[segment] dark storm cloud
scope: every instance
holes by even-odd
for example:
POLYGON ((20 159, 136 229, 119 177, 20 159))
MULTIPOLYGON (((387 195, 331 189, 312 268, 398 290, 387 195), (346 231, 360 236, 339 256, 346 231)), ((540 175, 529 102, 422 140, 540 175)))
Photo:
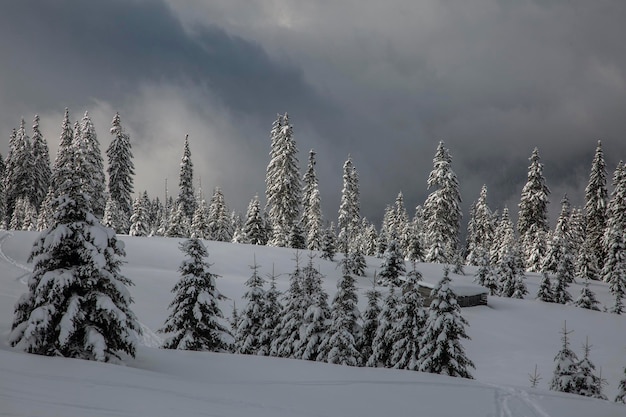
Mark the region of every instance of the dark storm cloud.
POLYGON ((19 116, 69 106, 82 110, 91 100, 126 109, 135 140, 160 146, 162 157, 179 158, 179 147, 169 148, 164 132, 176 137, 178 130, 190 129, 194 136, 207 139, 196 146, 195 159, 208 161, 205 174, 212 185, 222 185, 238 210, 256 192, 263 194, 263 179, 269 147, 268 130, 277 112, 289 111, 294 126, 303 170, 308 149, 316 147, 324 207, 329 220, 336 216, 341 184, 341 165, 349 151, 360 174, 363 214, 379 221, 384 208, 402 189, 409 212, 427 196, 426 181, 437 142, 443 139, 452 153, 466 208, 477 197, 482 183, 488 185, 491 205, 496 209, 508 205, 514 217, 532 149, 538 146, 552 194, 552 213, 565 192, 579 206, 597 139, 602 139, 610 171, 626 153, 626 42, 626 3, 615 0, 586 1, 412 0, 339 0, 328 2, 223 0, 151 1, 30 1, 10 2, 0 16, 0 52, 4 55, 0 81, 0 100, 5 110, 0 116, 0 128, 7 133, 19 116), (149 109, 161 123, 151 130, 149 109))
POLYGON ((148 80, 205 85, 230 107, 246 112, 263 112, 272 117, 279 108, 294 108, 298 111, 305 106, 320 106, 302 81, 297 70, 270 61, 260 47, 248 41, 228 35, 216 26, 204 27, 189 35, 165 5, 159 2, 118 0, 103 2, 58 0, 54 1, 35 1, 25 0, 4 5, 0 20, 3 33, 1 42, 4 65, 2 71, 3 87, 12 99, 18 102, 34 101, 47 106, 67 102, 84 101, 85 97, 95 97, 113 101, 136 88, 137 83, 148 80))

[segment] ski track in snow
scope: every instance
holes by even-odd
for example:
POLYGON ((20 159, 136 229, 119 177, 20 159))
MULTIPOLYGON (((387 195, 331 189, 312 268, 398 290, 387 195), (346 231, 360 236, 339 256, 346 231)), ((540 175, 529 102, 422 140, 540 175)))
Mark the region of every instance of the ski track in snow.
POLYGON ((493 387, 494 391, 496 417, 513 417, 517 416, 540 417, 550 417, 550 415, 541 408, 536 402, 532 400, 527 392, 510 387, 487 384, 493 387))
POLYGON ((14 236, 13 232, 9 231, 5 231, 3 235, 0 238, 0 260, 1 260, 19 269, 26 271, 27 272, 15 278, 26 285, 26 278, 28 274, 32 273, 32 269, 27 266, 16 261, 4 253, 3 246, 5 241, 9 238, 14 236))

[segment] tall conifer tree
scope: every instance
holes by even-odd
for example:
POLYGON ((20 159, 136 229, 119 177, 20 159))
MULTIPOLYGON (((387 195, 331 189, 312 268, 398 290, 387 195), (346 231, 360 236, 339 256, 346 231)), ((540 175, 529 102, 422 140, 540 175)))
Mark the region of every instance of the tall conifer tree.
POLYGON ((182 212, 189 222, 190 222, 194 212, 196 204, 193 187, 193 164, 191 160, 191 155, 188 135, 186 135, 184 145, 183 154, 180 165, 179 182, 179 193, 176 202, 181 208, 182 212))
POLYGON ((310 250, 321 250, 323 233, 322 226, 322 222, 321 203, 317 175, 315 169, 315 150, 309 151, 309 159, 306 173, 303 178, 303 219, 302 217, 303 230, 306 240, 306 248, 310 250))
POLYGON ((181 278, 174 287, 172 291, 176 295, 170 305, 171 312, 160 332, 170 333, 163 346, 167 349, 194 350, 222 352, 229 352, 234 341, 227 320, 224 318, 217 301, 223 297, 217 289, 215 281, 218 276, 209 271, 210 265, 204 260, 208 255, 206 248, 198 238, 192 238, 181 243, 180 249, 187 257, 182 263, 179 269, 181 278))
POLYGON ((89 203, 94 215, 99 219, 103 218, 106 203, 105 188, 105 178, 102 154, 94 125, 88 113, 89 112, 85 112, 79 129, 75 129, 75 135, 72 145, 74 149, 77 165, 78 175, 83 191, 91 197, 89 203))
POLYGON ((114 200, 121 211, 123 224, 115 225, 115 229, 127 229, 133 209, 132 194, 134 190, 134 166, 130 140, 130 136, 123 130, 119 113, 116 113, 112 121, 112 126, 109 132, 114 136, 106 152, 108 159, 108 167, 107 171, 109 176, 108 190, 110 199, 114 200))
POLYGON ((592 251, 594 258, 597 263, 595 268, 602 269, 606 255, 606 248, 603 243, 603 238, 607 223, 607 211, 608 203, 607 178, 608 176, 601 142, 599 140, 592 163, 588 184, 585 190, 585 230, 586 228, 585 241, 588 248, 592 251))
POLYGON ((228 242, 231 240, 232 236, 231 224, 228 209, 225 202, 223 193, 220 187, 215 187, 209 206, 208 213, 208 225, 209 239, 217 241, 228 242))
POLYGON ((48 145, 39 127, 39 116, 35 115, 33 122, 32 151, 33 165, 33 189, 31 195, 31 204, 39 211, 41 205, 44 200, 49 188, 51 176, 51 171, 48 145))
POLYGON ((27 198, 32 204, 33 198, 31 192, 34 186, 32 143, 26 131, 24 118, 22 119, 19 129, 12 135, 9 144, 9 153, 7 157, 4 180, 6 199, 6 211, 7 223, 10 223, 16 203, 20 197, 27 198))
POLYGON ((614 187, 608 209, 609 217, 607 223, 607 227, 604 236, 605 253, 607 254, 602 273, 604 279, 609 285, 609 289, 611 293, 615 298, 615 304, 610 310, 615 313, 620 314, 624 311, 623 300, 626 296, 626 179, 626 168, 621 160, 614 173, 613 182, 614 187))
POLYGON ((300 211, 300 178, 297 154, 298 150, 293 135, 293 128, 289 121, 287 113, 279 116, 272 126, 271 135, 271 143, 270 160, 266 173, 266 191, 267 205, 272 234, 269 244, 273 246, 286 247, 289 242, 289 238, 300 211))
POLYGON ((263 216, 261 210, 258 196, 255 196, 250 202, 248 207, 243 231, 245 238, 245 242, 256 245, 265 245, 267 242, 266 230, 264 226, 263 216))
POLYGON ((360 355, 357 348, 362 329, 358 321, 360 320, 360 313, 357 305, 358 301, 357 291, 354 278, 344 270, 343 276, 337 281, 337 290, 331 306, 331 318, 328 332, 325 339, 320 348, 321 352, 318 356, 318 360, 330 363, 353 366, 357 366, 360 362, 360 355))
POLYGON ((442 140, 438 146, 433 162, 433 169, 430 174, 427 182, 428 188, 431 192, 424 203, 424 224, 426 240, 426 262, 452 263, 458 249, 460 221, 462 216, 460 206, 461 200, 458 180, 452 168, 452 159, 442 140))
POLYGON ((341 201, 339 210, 338 223, 339 232, 338 239, 338 251, 346 253, 351 251, 353 243, 356 237, 356 233, 361 221, 360 212, 360 194, 358 182, 358 176, 350 155, 343 165, 343 186, 341 194, 341 201))
POLYGON ((545 247, 545 242, 540 241, 545 238, 545 234, 549 229, 547 215, 547 206, 549 202, 548 197, 550 192, 545 182, 543 171, 543 165, 540 161, 539 152, 536 147, 529 159, 531 163, 528 169, 528 180, 523 188, 519 205, 519 214, 517 228, 520 238, 525 265, 527 270, 532 271, 539 271, 541 268, 540 257, 533 257, 532 252, 538 248, 545 247))
POLYGON ((419 362, 420 342, 423 336, 426 319, 426 314, 423 308, 423 300, 418 290, 419 289, 418 282, 421 278, 421 274, 417 272, 408 276, 402 288, 402 296, 398 305, 398 320, 395 325, 394 332, 396 336, 396 340, 392 348, 392 355, 391 360, 394 368, 399 369, 418 370, 419 362))
POLYGON ((487 188, 484 184, 481 189, 480 195, 478 200, 474 206, 473 215, 470 219, 468 225, 468 232, 467 241, 468 239, 466 262, 470 265, 481 265, 483 254, 489 252, 494 237, 495 227, 492 220, 493 216, 491 211, 487 203, 487 188))
POLYGON ((243 297, 246 301, 246 305, 242 311, 235 329, 235 352, 243 354, 257 354, 261 347, 261 335, 265 312, 263 306, 265 296, 265 292, 263 288, 265 282, 258 272, 259 266, 255 259, 253 264, 250 268, 252 269, 252 274, 246 282, 247 290, 243 297))

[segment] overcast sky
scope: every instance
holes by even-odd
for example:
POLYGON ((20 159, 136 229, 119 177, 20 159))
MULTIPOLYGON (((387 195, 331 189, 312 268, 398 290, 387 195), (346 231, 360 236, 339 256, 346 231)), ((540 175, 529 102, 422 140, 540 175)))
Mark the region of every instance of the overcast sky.
POLYGON ((220 185, 231 208, 243 211, 254 194, 264 195, 264 178, 269 156, 269 131, 277 113, 289 112, 304 173, 309 149, 315 148, 325 218, 335 221, 340 197, 342 164, 350 153, 360 176, 362 214, 379 222, 385 206, 402 190, 409 213, 427 197, 426 183, 437 143, 442 139, 450 150, 466 207, 477 198, 482 184, 488 185, 490 205, 496 210, 508 205, 514 217, 533 148, 538 146, 551 196, 551 213, 558 212, 561 196, 567 192, 574 205, 583 204, 583 193, 597 140, 602 139, 610 175, 626 151, 626 2, 619 0, 391 0, 386 2, 366 0, 120 0, 98 1, 64 0, 22 0, 5 3, 0 14, 0 135, 0 150, 5 156, 10 132, 24 116, 29 126, 37 112, 54 159, 64 108, 68 106, 73 120, 90 111, 104 152, 110 141, 109 124, 117 110, 132 140, 136 167, 135 189, 162 195, 166 177, 172 193, 177 194, 178 170, 185 134, 189 134, 195 178, 200 178, 206 195, 220 185))

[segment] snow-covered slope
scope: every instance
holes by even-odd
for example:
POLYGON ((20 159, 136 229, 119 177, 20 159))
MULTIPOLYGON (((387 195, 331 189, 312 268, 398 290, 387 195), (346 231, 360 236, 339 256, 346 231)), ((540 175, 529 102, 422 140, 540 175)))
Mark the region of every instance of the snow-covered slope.
MULTIPOLYGON (((407 371, 346 367, 283 359, 207 353, 166 351, 153 348, 160 343, 160 336, 154 332, 163 324, 172 295, 170 291, 178 278, 177 269, 182 258, 177 239, 121 237, 126 244, 127 257, 123 272, 136 283, 131 289, 135 302, 133 309, 144 326, 144 342, 135 359, 123 366, 57 358, 48 358, 16 352, 6 345, 6 337, 10 328, 15 300, 25 289, 24 281, 29 267, 26 261, 36 233, 0 231, 0 416, 182 416, 205 415, 236 416, 379 416, 384 414, 438 416, 626 416, 626 407, 608 402, 546 391, 553 369, 553 358, 560 346, 559 333, 565 319, 572 334, 572 348, 582 355, 580 346, 587 335, 593 347, 591 357, 609 383, 606 392, 613 399, 626 362, 626 317, 527 300, 489 298, 489 306, 467 308, 462 311, 470 324, 468 332, 473 340, 464 342, 468 355, 476 364, 473 381, 407 371), (536 364, 543 378, 537 390, 529 389, 528 376, 536 364)), ((212 242, 207 242, 212 270, 222 276, 217 283, 219 290, 242 306, 241 298, 254 256, 264 274, 270 273, 273 266, 278 277, 278 289, 287 289, 288 273, 294 268, 294 250, 212 242)), ((339 272, 336 263, 315 259, 326 279, 325 286, 332 296, 339 272)), ((369 258, 368 276, 357 280, 361 291, 368 289, 381 260, 369 258)), ((417 265, 427 281, 435 281, 441 277, 441 265, 417 265)), ((610 303, 608 289, 600 282, 591 285, 601 302, 610 303)), ((537 290, 538 276, 530 275, 527 282, 531 296, 537 290)), ((472 268, 466 268, 466 277, 454 276, 458 280, 472 281, 472 268)), ((232 300, 221 305, 226 315, 230 315, 232 300)), ((575 298, 580 288, 575 284, 569 289, 575 298)), ((306 262, 307 253, 300 253, 301 263, 306 262)))

